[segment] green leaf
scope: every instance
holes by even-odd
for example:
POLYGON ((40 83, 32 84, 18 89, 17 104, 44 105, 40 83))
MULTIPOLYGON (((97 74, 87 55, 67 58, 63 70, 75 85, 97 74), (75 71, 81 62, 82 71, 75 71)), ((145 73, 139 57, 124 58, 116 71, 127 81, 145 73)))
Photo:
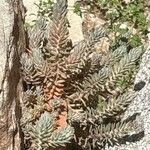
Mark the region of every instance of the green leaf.
POLYGON ((137 47, 141 45, 142 45, 141 39, 139 35, 135 35, 132 37, 131 38, 129 42, 129 44, 133 47, 137 47))

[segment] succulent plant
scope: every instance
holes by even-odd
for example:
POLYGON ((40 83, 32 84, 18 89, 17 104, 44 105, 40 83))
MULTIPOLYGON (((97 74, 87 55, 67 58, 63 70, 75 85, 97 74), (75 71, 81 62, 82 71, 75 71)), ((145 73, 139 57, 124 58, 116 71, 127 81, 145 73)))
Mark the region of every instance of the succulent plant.
POLYGON ((92 149, 104 147, 107 143, 110 144, 117 143, 119 139, 128 134, 128 131, 133 130, 133 126, 132 122, 128 122, 122 121, 122 115, 130 103, 135 97, 134 91, 129 90, 126 86, 121 90, 117 83, 124 77, 128 77, 131 71, 135 69, 138 61, 143 51, 142 47, 129 50, 125 44, 115 49, 110 47, 109 51, 105 54, 100 51, 98 53, 95 49, 95 44, 102 38, 107 36, 107 32, 104 28, 98 27, 89 33, 89 37, 74 45, 72 43, 69 37, 67 14, 67 0, 57 0, 53 9, 52 21, 48 25, 42 17, 29 32, 28 30, 29 40, 28 51, 22 54, 21 60, 22 68, 22 78, 26 85, 23 98, 22 111, 21 125, 25 141, 26 149, 32 149, 45 150, 64 146, 68 143, 75 143, 83 149, 92 149))

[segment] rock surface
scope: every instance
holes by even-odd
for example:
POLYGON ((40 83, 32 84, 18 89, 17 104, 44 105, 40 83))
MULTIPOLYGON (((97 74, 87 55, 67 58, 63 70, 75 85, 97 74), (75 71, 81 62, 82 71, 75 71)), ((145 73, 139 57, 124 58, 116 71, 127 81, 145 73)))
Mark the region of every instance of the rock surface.
MULTIPOLYGON (((5 0, 1 0, 0 3, 0 90, 5 89, 4 78, 5 73, 3 72, 5 72, 5 68, 7 61, 7 51, 10 35, 13 29, 14 16, 13 12, 9 6, 8 3, 5 3, 5 0)), ((0 92, 0 105, 1 107, 3 97, 2 96, 2 92, 0 92)))
POLYGON ((19 83, 20 77, 19 56, 21 52, 24 48, 23 46, 25 42, 24 33, 23 23, 22 12, 24 12, 23 6, 22 4, 22 0, 1 0, 0 3, 0 149, 3 150, 10 150, 14 149, 16 150, 20 150, 20 140, 19 135, 17 130, 18 118, 19 111, 17 112, 19 105, 19 83))

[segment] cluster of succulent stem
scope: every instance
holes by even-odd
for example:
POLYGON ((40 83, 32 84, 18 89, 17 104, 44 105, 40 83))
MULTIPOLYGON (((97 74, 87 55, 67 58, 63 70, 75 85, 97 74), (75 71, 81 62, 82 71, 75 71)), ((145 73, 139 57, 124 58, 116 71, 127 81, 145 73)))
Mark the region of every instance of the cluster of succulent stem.
POLYGON ((22 79, 25 85, 22 108, 22 112, 21 125, 25 140, 24 142, 26 149, 41 150, 62 147, 69 143, 77 145, 83 149, 99 149, 103 147, 107 144, 111 145, 118 142, 118 140, 128 134, 129 131, 133 129, 132 122, 122 121, 122 115, 135 96, 134 92, 129 91, 127 87, 123 88, 118 87, 118 81, 125 77, 128 77, 129 73, 133 72, 143 51, 141 47, 129 50, 126 45, 122 45, 115 49, 110 48, 109 52, 104 54, 95 50, 95 44, 100 41, 102 37, 107 37, 107 31, 100 27, 97 27, 90 33, 88 38, 81 41, 74 46, 69 38, 67 14, 67 0, 57 0, 56 5, 55 3, 51 22, 48 25, 43 18, 40 18, 32 29, 28 31, 29 42, 28 49, 21 57, 22 71, 22 79))

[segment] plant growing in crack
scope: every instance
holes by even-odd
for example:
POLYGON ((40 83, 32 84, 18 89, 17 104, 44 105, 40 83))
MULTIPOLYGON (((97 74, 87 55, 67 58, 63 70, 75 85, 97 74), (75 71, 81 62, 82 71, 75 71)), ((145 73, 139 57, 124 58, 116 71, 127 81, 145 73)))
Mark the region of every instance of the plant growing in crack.
POLYGON ((52 20, 49 27, 44 18, 40 18, 32 29, 28 31, 29 39, 28 51, 22 54, 21 60, 22 68, 22 79, 26 86, 23 99, 22 110, 21 127, 24 134, 24 142, 26 149, 39 150, 56 149, 64 146, 69 143, 78 145, 81 149, 100 149, 107 144, 113 145, 115 143, 134 129, 134 123, 131 121, 122 121, 122 115, 130 103, 135 97, 135 93, 126 86, 124 88, 120 89, 118 85, 118 81, 125 77, 131 76, 129 75, 136 67, 138 61, 143 51, 142 47, 129 50, 125 44, 120 46, 114 50, 110 48, 107 53, 97 52, 95 49, 95 44, 102 38, 107 36, 107 32, 105 29, 98 27, 91 31, 88 38, 81 41, 74 46, 69 38, 67 14, 67 0, 57 0, 57 2, 54 6, 53 11, 52 20))

